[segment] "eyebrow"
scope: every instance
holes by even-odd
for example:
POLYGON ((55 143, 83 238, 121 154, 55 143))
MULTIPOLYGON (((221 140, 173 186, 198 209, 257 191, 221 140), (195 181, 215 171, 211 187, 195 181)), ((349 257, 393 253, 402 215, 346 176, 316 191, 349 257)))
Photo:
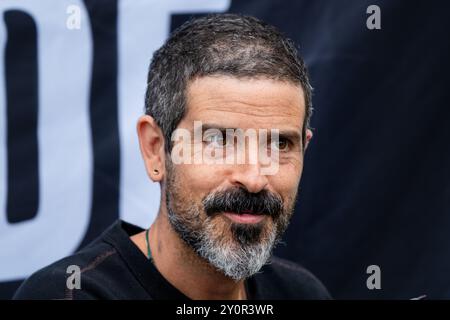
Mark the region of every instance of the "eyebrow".
MULTIPOLYGON (((279 137, 284 139, 288 139, 294 142, 299 142, 301 145, 303 140, 301 131, 290 129, 278 129, 279 131, 279 137)), ((205 123, 207 124, 202 124, 202 132, 204 132, 210 129, 215 129, 225 133, 227 129, 235 130, 240 129, 241 129, 245 131, 247 129, 230 127, 225 127, 222 125, 220 125, 212 123, 205 123)), ((275 129, 277 128, 272 128, 275 129)))

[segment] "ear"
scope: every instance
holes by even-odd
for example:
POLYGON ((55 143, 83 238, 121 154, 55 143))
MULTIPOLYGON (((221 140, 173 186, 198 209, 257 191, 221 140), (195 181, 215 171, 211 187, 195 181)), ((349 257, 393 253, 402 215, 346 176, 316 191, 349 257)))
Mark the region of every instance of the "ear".
POLYGON ((148 115, 142 115, 137 122, 137 133, 138 133, 140 149, 144 162, 148 176, 155 182, 159 182, 163 180, 165 173, 165 159, 164 140, 164 136, 160 128, 152 117, 148 115))
POLYGON ((306 129, 305 140, 305 146, 304 150, 306 151, 307 147, 308 147, 309 143, 313 136, 313 132, 309 129, 306 129))

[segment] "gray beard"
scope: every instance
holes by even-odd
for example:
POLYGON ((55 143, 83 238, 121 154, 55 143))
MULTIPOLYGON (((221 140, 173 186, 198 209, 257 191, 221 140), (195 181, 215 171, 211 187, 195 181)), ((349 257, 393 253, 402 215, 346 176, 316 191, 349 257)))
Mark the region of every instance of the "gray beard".
POLYGON ((203 220, 199 208, 192 204, 183 212, 174 212, 171 201, 175 201, 170 193, 177 190, 176 177, 171 161, 166 161, 167 174, 167 184, 165 190, 165 199, 169 223, 172 228, 187 245, 193 249, 195 253, 224 275, 236 281, 248 278, 257 273, 269 261, 275 246, 280 242, 281 238, 288 226, 293 210, 294 201, 290 207, 275 221, 272 229, 264 235, 257 229, 252 229, 250 233, 242 226, 235 224, 230 226, 231 238, 225 234, 222 236, 215 234, 213 221, 214 217, 208 216, 203 220))
POLYGON ((213 224, 210 217, 207 217, 202 224, 200 217, 200 213, 197 208, 193 208, 181 215, 174 212, 171 207, 168 195, 166 196, 168 219, 172 227, 183 240, 202 258, 226 276, 236 281, 248 278, 258 272, 269 260, 272 254, 273 249, 279 241, 279 239, 276 228, 272 228, 268 236, 264 237, 263 241, 255 241, 251 243, 247 241, 242 242, 238 241, 225 241, 221 238, 214 235, 213 224))

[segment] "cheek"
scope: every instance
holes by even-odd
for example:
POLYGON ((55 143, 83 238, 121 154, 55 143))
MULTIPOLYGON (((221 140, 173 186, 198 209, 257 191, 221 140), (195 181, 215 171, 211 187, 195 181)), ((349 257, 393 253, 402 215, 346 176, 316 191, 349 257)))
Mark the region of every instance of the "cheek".
POLYGON ((295 195, 298 189, 299 184, 302 171, 302 166, 294 166, 291 165, 287 166, 280 166, 279 173, 271 177, 271 183, 275 190, 285 199, 290 198, 295 195))
POLYGON ((199 193, 204 195, 214 189, 220 185, 224 178, 225 174, 224 170, 219 166, 202 164, 196 165, 192 164, 190 165, 179 165, 179 177, 183 180, 182 182, 185 187, 190 189, 190 191, 198 194, 199 193))

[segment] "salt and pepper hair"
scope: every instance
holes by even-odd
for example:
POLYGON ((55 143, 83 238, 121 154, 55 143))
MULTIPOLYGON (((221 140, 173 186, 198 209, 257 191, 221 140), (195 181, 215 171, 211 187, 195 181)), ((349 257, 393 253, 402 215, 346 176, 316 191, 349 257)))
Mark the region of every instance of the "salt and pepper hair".
POLYGON ((305 116, 303 126, 302 141, 303 145, 306 130, 309 126, 312 109, 311 97, 312 90, 303 60, 298 54, 294 43, 274 27, 253 17, 235 14, 216 14, 190 20, 173 32, 163 46, 155 52, 149 69, 145 102, 145 113, 153 117, 163 132, 165 139, 166 151, 170 151, 172 146, 171 136, 186 112, 186 89, 189 82, 199 77, 215 75, 222 75, 240 78, 266 78, 289 82, 302 87, 305 99, 305 116))

